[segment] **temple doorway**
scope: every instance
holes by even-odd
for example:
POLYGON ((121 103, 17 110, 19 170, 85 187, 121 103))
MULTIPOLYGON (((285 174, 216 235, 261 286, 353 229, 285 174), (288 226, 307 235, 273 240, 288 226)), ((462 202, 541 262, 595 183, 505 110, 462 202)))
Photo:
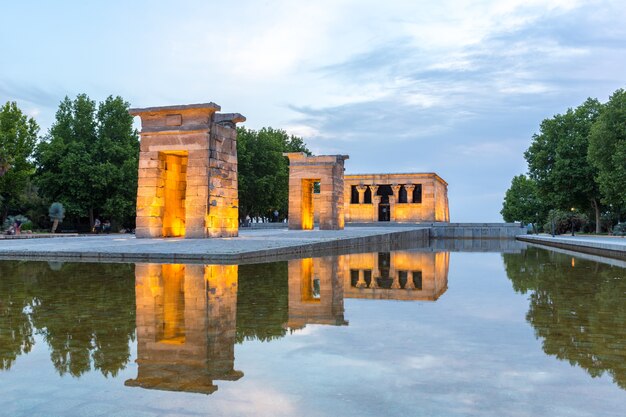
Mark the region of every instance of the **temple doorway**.
POLYGON ((186 201, 188 152, 184 151, 176 152, 160 152, 159 156, 162 166, 161 174, 163 199, 162 237, 185 237, 186 209, 185 205, 186 201))
POLYGON ((392 187, 388 184, 378 186, 377 195, 381 196, 380 197, 380 201, 378 207, 378 221, 390 221, 390 201, 389 196, 394 194, 391 188, 392 187))
POLYGON ((381 202, 379 205, 378 210, 378 220, 381 221, 390 221, 390 206, 387 202, 386 204, 381 202))

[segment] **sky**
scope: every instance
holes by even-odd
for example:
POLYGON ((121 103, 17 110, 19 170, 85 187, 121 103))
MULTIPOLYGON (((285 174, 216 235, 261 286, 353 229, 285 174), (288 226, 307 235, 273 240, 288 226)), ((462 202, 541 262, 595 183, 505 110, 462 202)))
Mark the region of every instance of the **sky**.
POLYGON ((626 87, 626 7, 624 0, 586 1, 569 0, 415 1, 220 1, 58 1, 0 0, 0 103, 14 101, 40 124, 42 136, 49 129, 61 99, 85 93, 98 102, 110 95, 120 95, 134 107, 216 102, 224 112, 239 112, 247 117, 246 128, 258 129, 268 125, 302 137, 314 154, 349 154, 345 173, 435 172, 447 181, 452 222, 501 222, 502 200, 513 176, 527 172, 523 154, 544 119, 577 106, 590 96, 605 102, 616 89, 626 87))

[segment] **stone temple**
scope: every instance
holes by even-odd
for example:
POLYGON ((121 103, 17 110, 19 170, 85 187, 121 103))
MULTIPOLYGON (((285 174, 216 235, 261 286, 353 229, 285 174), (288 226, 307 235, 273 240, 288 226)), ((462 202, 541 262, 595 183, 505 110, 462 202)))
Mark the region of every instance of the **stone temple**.
POLYGON ((450 222, 447 189, 447 183, 435 173, 404 173, 402 174, 372 174, 346 175, 344 179, 344 188, 345 218, 346 222, 382 222, 386 221, 401 222, 450 222))
MULTIPOLYGON (((361 174, 345 175, 343 181, 343 190, 344 218, 346 223, 403 222, 409 223, 420 222, 450 222, 447 189, 447 183, 435 173, 403 173, 401 174, 361 174)), ((316 224, 320 218, 320 194, 313 194, 314 218, 316 224)))
POLYGON ((245 117, 237 113, 220 114, 220 107, 214 103, 130 109, 132 116, 140 116, 142 124, 138 179, 136 233, 136 238, 180 237, 195 238, 218 237, 234 237, 238 235, 238 218, 237 141, 236 123, 245 121, 245 117))

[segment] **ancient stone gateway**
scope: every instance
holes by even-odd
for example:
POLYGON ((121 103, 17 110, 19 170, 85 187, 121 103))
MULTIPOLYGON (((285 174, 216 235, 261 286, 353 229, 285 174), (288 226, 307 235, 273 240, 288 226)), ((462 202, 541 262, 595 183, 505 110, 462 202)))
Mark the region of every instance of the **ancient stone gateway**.
POLYGON ((134 116, 140 116, 142 124, 138 179, 136 233, 137 238, 176 237, 199 238, 214 237, 234 237, 238 235, 238 201, 236 123, 245 121, 245 117, 237 113, 219 114, 220 107, 214 103, 132 109, 130 113, 134 116))
POLYGON ((285 153, 284 156, 288 157, 290 162, 289 175, 289 209, 288 228, 294 230, 310 230, 314 228, 314 209, 313 196, 315 183, 319 183, 320 190, 319 195, 319 229, 340 230, 344 228, 344 161, 350 157, 346 155, 308 156, 303 153, 285 153))

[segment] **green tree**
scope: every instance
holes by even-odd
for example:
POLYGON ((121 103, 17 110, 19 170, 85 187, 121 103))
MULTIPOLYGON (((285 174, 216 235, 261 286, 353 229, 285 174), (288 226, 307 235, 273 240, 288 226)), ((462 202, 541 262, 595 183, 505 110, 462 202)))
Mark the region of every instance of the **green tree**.
POLYGON ((94 187, 101 198, 98 202, 98 206, 103 216, 116 219, 126 227, 133 227, 135 219, 137 184, 139 150, 139 142, 137 133, 133 127, 133 118, 128 112, 129 104, 120 97, 109 96, 105 101, 100 104, 97 114, 97 140, 94 147, 96 167, 94 187))
POLYGON ((286 152, 304 152, 310 155, 310 152, 301 138, 288 135, 285 131, 271 128, 263 128, 258 131, 239 126, 237 143, 238 161, 238 179, 240 215, 263 216, 276 209, 283 213, 287 213, 288 203, 288 161, 282 154, 286 152))
POLYGON ((33 118, 28 117, 20 110, 15 102, 7 102, 0 110, 0 203, 2 207, 0 214, 0 223, 4 221, 10 208, 18 204, 21 195, 28 186, 30 177, 34 170, 31 158, 36 144, 39 127, 33 118))
POLYGON ((91 226, 96 216, 105 216, 130 227, 134 219, 139 143, 137 133, 132 126, 132 117, 128 113, 129 104, 119 97, 109 97, 96 108, 96 104, 86 94, 80 94, 72 101, 67 97, 62 101, 56 114, 56 120, 45 139, 39 144, 36 154, 37 166, 37 183, 41 191, 49 200, 62 202, 70 218, 79 219, 88 218, 91 226))
POLYGON ((518 175, 513 178, 510 188, 506 192, 501 213, 505 221, 510 222, 519 221, 523 223, 532 223, 534 226, 545 213, 545 206, 539 196, 536 182, 523 175, 518 175))
POLYGON ((603 196, 603 201, 617 209, 624 208, 626 203, 626 90, 620 89, 613 94, 605 105, 602 112, 591 129, 589 141, 589 161, 597 170, 596 178, 603 196))
POLYGON ((528 163, 530 178, 536 182, 540 195, 550 207, 569 211, 572 207, 592 212, 596 225, 596 232, 600 232, 601 225, 600 188, 595 179, 598 170, 588 160, 589 139, 591 128, 598 117, 602 108, 602 104, 598 100, 589 98, 581 105, 575 109, 568 109, 565 114, 558 114, 551 118, 542 121, 539 134, 534 135, 532 143, 524 155, 528 163))

